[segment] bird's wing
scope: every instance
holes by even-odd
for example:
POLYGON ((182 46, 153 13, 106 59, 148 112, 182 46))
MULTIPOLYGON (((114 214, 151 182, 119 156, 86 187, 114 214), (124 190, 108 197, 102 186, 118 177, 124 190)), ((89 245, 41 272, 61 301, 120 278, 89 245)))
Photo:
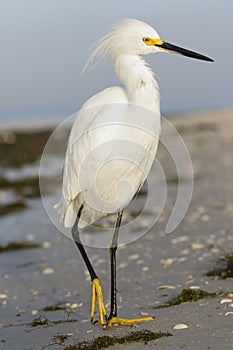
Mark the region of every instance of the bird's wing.
MULTIPOLYGON (((120 103, 124 104, 128 102, 124 89, 117 87, 112 87, 106 89, 87 100, 78 113, 71 130, 63 169, 63 195, 66 200, 72 200, 81 192, 82 188, 80 184, 79 177, 80 174, 78 169, 82 163, 82 170, 90 171, 96 169, 98 163, 98 159, 95 159, 91 153, 91 150, 95 149, 99 144, 111 138, 112 134, 106 135, 106 128, 103 132, 102 124, 108 122, 108 117, 104 111, 106 108, 106 104, 111 104, 120 103)), ((90 185, 86 177, 86 185, 88 189, 90 185)), ((106 149, 105 152, 109 152, 111 150, 106 149)), ((102 154, 102 158, 104 158, 104 154, 102 154)))
POLYGON ((112 103, 108 101, 107 95, 116 96, 116 90, 107 89, 110 91, 104 91, 104 97, 96 95, 92 99, 92 103, 87 102, 78 114, 71 131, 68 146, 64 163, 63 178, 63 196, 66 204, 64 210, 66 216, 72 212, 72 218, 77 210, 77 206, 84 202, 88 207, 88 220, 91 220, 91 207, 96 214, 95 217, 100 217, 107 213, 115 212, 127 205, 146 178, 153 162, 157 147, 159 130, 155 130, 157 124, 154 118, 154 114, 150 111, 145 115, 144 111, 137 106, 131 106, 123 95, 124 91, 119 91, 121 96, 118 95, 118 100, 117 104, 112 98, 112 103), (72 210, 65 211, 71 204, 72 210), (101 104, 96 102, 106 100, 101 104), (98 216, 98 212, 103 214, 98 216))

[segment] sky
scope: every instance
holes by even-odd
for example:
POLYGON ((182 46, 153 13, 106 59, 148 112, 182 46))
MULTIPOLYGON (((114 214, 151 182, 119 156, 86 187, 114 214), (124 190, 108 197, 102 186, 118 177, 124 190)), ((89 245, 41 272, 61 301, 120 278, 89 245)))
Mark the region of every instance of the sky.
POLYGON ((149 23, 158 31, 164 40, 207 55, 215 59, 215 63, 196 61, 176 55, 160 54, 146 58, 158 77, 162 96, 161 105, 163 113, 233 107, 232 68, 233 57, 232 32, 233 1, 199 0, 194 1, 180 0, 146 0, 142 1, 120 0, 114 2, 105 0, 92 1, 64 0, 0 0, 0 126, 14 124, 37 121, 45 122, 57 119, 62 120, 76 112, 88 97, 108 86, 119 84, 111 63, 104 61, 92 70, 85 73, 80 73, 88 57, 90 46, 110 29, 112 25, 124 18, 133 17, 149 23))

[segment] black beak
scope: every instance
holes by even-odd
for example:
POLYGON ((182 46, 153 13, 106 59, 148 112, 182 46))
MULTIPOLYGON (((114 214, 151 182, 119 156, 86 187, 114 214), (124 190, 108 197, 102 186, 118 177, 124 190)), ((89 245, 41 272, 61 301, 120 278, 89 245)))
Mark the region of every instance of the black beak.
POLYGON ((180 47, 169 43, 167 42, 163 42, 160 44, 154 45, 164 49, 165 50, 176 53, 192 58, 206 61, 213 62, 214 62, 214 60, 208 57, 198 53, 180 47))

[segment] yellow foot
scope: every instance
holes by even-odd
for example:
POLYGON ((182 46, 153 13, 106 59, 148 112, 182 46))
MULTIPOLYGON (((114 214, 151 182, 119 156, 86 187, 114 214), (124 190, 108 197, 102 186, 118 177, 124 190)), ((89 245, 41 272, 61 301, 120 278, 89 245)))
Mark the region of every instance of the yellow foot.
POLYGON ((92 282, 92 294, 91 313, 91 317, 90 315, 91 322, 93 322, 95 310, 96 302, 96 298, 97 296, 97 300, 99 312, 99 316, 100 318, 98 322, 97 323, 102 325, 106 325, 107 323, 106 311, 105 309, 104 302, 101 285, 100 280, 97 278, 95 278, 92 282))
POLYGON ((130 326, 132 327, 137 323, 143 322, 150 321, 154 320, 154 317, 134 318, 136 319, 126 319, 115 317, 113 317, 108 320, 107 325, 111 329, 114 324, 117 324, 121 326, 130 326))

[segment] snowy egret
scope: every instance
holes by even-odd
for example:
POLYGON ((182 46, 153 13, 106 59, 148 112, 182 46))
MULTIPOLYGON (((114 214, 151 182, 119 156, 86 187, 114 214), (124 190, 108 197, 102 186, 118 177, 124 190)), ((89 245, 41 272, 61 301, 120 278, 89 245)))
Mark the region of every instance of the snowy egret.
MULTIPOLYGON (((91 118, 85 118, 85 114, 79 113, 71 130, 63 170, 63 180, 62 197, 58 205, 65 227, 71 227, 72 236, 83 258, 90 275, 92 286, 91 321, 94 321, 95 306, 97 301, 99 312, 99 319, 97 323, 111 328, 113 324, 133 326, 135 322, 150 321, 153 317, 126 319, 117 317, 116 278, 116 259, 117 241, 124 208, 126 207, 140 188, 145 180, 145 174, 141 174, 139 167, 134 164, 129 165, 121 162, 121 159, 116 159, 110 167, 106 166, 97 174, 98 158, 99 154, 86 165, 86 179, 85 186, 80 186, 80 178, 79 165, 90 151, 91 144, 94 138, 103 143, 107 140, 111 140, 111 136, 115 129, 100 130, 92 129, 101 112, 101 106, 112 104, 137 105, 155 112, 154 126, 158 131, 160 127, 160 100, 159 87, 152 71, 143 59, 142 55, 164 52, 171 52, 206 61, 214 61, 211 59, 198 53, 182 48, 161 40, 157 32, 150 25, 135 19, 126 19, 115 26, 108 34, 98 41, 87 64, 92 64, 97 58, 108 57, 113 61, 116 73, 125 87, 114 86, 101 91, 86 101, 80 111, 86 111, 86 114, 91 114, 91 118), (111 278, 111 300, 110 313, 107 318, 100 281, 87 255, 79 236, 79 229, 114 211, 117 215, 110 246, 111 278), (104 205, 100 204, 98 208, 91 207, 86 199, 97 186, 100 194, 108 193, 108 200, 104 205), (133 190, 129 193, 122 187, 118 189, 118 198, 117 205, 114 210, 108 208, 108 203, 114 199, 116 186, 121 180, 126 178, 129 180, 133 190), (96 174, 96 184, 90 183, 89 178, 92 172, 96 174), (77 137, 81 130, 85 137, 77 137)), ((152 152, 153 158, 156 156, 158 141, 148 136, 146 140, 148 149, 152 152)), ((111 157, 111 146, 104 158, 104 165, 111 157)), ((145 172, 147 176, 153 162, 148 162, 145 172)), ((139 162, 143 161, 144 154, 138 152, 137 157, 139 162)), ((133 132, 132 137, 138 138, 138 134, 133 132)), ((139 143, 144 141, 136 139, 139 143)), ((116 126, 120 130, 121 126, 116 126)))

